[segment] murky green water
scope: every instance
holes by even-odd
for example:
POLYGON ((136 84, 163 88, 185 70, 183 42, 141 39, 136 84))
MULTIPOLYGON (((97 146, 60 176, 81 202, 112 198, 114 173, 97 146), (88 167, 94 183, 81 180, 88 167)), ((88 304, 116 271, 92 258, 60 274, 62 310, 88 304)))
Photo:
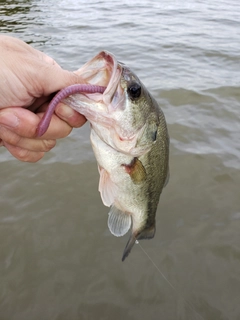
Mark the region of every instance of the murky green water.
POLYGON ((63 140, 37 164, 25 164, 13 159, 4 148, 0 148, 0 320, 55 320, 100 319, 131 320, 139 319, 190 320, 194 319, 217 320, 240 320, 240 314, 240 73, 240 6, 238 0, 220 1, 137 1, 58 1, 0 1, 0 32, 16 36, 50 55, 65 68, 72 70, 76 69, 103 49, 109 50, 134 70, 160 103, 166 115, 171 139, 170 181, 162 195, 157 214, 157 232, 154 240, 141 242, 142 249, 136 245, 128 259, 122 264, 121 256, 128 237, 116 238, 109 233, 107 226, 107 208, 102 205, 98 191, 98 173, 89 140, 89 125, 73 131, 70 137, 63 140), (161 272, 167 277, 172 286, 162 277, 161 272))

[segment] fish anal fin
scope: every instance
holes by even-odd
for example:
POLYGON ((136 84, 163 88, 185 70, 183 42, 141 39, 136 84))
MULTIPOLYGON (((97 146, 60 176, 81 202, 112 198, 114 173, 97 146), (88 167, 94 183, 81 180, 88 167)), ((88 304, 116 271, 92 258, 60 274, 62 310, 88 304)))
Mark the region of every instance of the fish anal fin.
POLYGON ((116 196, 117 192, 117 187, 112 181, 110 177, 110 175, 103 167, 102 169, 99 165, 100 180, 99 181, 99 191, 101 195, 102 200, 104 205, 109 207, 110 206, 114 203, 114 200, 116 196))
POLYGON ((127 233, 131 226, 131 215, 122 211, 113 205, 110 210, 108 220, 108 225, 110 232, 114 235, 118 237, 122 236, 127 233))
POLYGON ((147 176, 146 171, 141 161, 136 157, 134 157, 130 164, 125 164, 121 165, 124 166, 125 170, 130 176, 134 184, 138 184, 146 180, 147 176))

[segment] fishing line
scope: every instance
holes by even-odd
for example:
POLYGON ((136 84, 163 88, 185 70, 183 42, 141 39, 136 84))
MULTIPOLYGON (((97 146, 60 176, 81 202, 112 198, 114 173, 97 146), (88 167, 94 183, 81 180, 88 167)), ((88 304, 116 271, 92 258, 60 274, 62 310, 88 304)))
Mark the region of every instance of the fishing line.
MULTIPOLYGON (((171 283, 156 264, 145 250, 138 241, 135 243, 139 245, 141 249, 151 262, 153 265, 165 280, 175 292, 179 297, 179 293, 178 291, 171 283)), ((184 301, 187 306, 203 320, 205 320, 194 308, 184 297, 183 299, 184 301)))

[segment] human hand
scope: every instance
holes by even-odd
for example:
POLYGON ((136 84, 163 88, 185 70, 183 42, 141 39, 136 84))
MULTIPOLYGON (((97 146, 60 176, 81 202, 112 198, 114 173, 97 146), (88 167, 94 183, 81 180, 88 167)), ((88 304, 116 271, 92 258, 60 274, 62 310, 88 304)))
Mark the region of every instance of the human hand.
POLYGON ((11 37, 0 35, 0 108, 0 144, 6 147, 13 156, 22 161, 35 162, 39 160, 43 157, 44 153, 54 147, 57 139, 65 137, 70 133, 73 127, 80 127, 85 123, 86 119, 81 115, 69 107, 61 103, 56 107, 55 114, 52 118, 50 125, 46 133, 41 138, 36 138, 36 129, 51 97, 51 94, 69 85, 83 82, 81 78, 75 73, 64 70, 51 58, 45 54, 33 48, 22 41, 11 37))

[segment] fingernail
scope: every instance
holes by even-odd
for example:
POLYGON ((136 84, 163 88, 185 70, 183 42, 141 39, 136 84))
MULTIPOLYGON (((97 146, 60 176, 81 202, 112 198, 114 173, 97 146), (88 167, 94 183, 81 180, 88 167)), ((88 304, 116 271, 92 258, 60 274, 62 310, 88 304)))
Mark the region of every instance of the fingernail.
POLYGON ((59 105, 59 106, 57 110, 57 114, 64 118, 69 118, 73 116, 74 114, 74 110, 66 105, 63 104, 59 105))
POLYGON ((8 112, 4 112, 4 111, 0 113, 0 124, 7 127, 12 128, 16 128, 19 124, 19 119, 15 114, 8 112))

